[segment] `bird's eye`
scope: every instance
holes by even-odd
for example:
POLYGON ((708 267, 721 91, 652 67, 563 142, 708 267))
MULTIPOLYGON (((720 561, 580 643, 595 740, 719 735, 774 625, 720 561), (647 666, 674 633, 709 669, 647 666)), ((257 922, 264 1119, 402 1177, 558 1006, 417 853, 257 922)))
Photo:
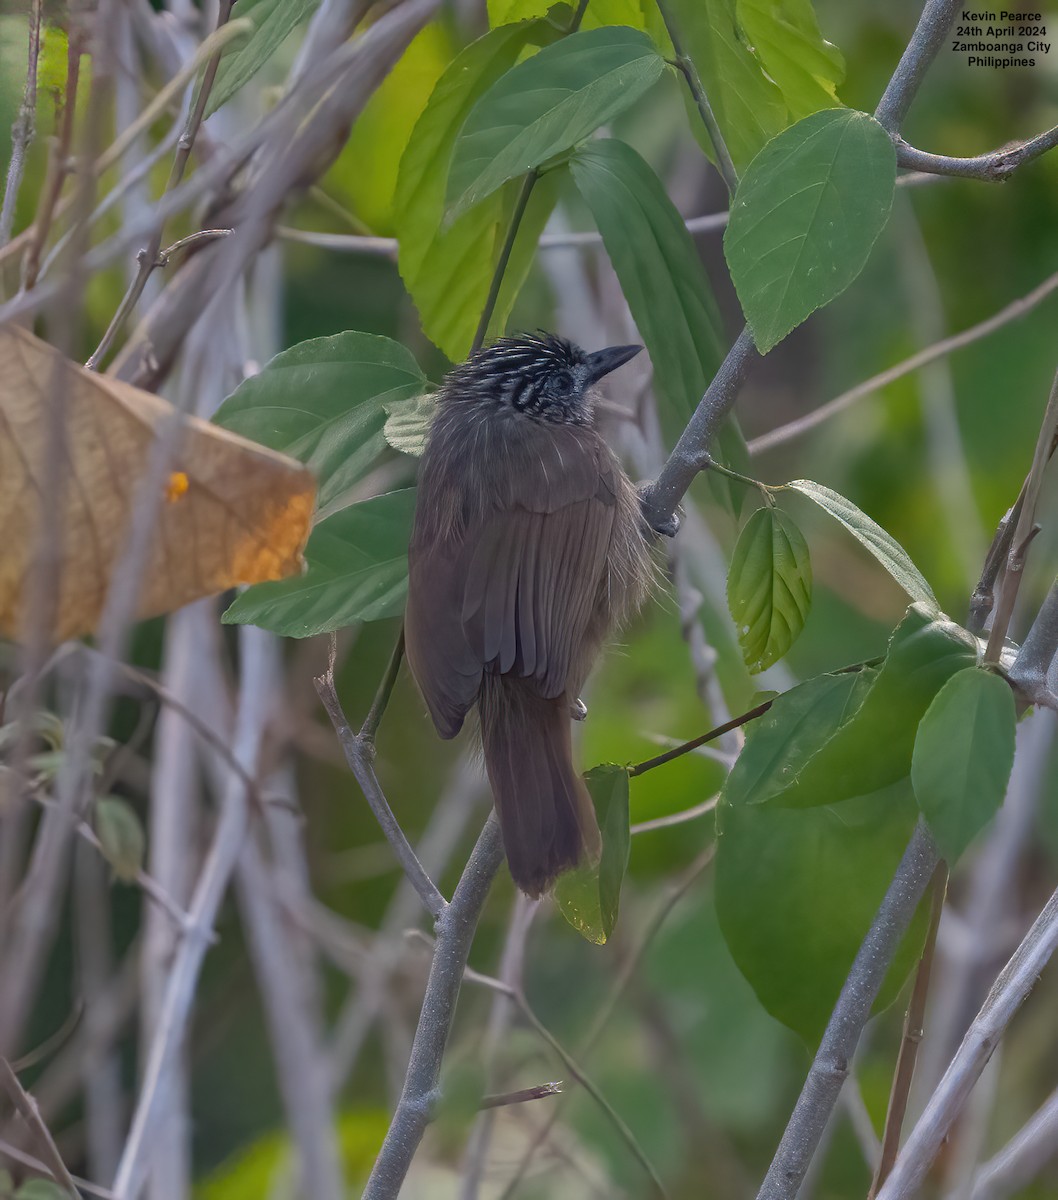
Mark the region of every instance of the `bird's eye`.
POLYGON ((574 382, 571 373, 565 370, 559 370, 553 374, 551 382, 551 389, 553 393, 559 396, 565 396, 570 394, 573 390, 574 382))

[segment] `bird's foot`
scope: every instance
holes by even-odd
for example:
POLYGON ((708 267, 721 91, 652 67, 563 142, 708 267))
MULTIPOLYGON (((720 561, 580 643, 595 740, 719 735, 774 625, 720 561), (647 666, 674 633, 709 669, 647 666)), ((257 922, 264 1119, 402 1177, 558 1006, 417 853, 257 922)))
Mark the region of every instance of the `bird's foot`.
POLYGON ((588 710, 585 704, 580 698, 576 698, 570 705, 570 715, 572 720, 578 721, 582 721, 586 719, 588 714, 588 710))
POLYGON ((638 486, 637 490, 639 495, 641 513, 646 526, 656 534, 662 536, 671 538, 675 537, 680 527, 680 518, 677 512, 659 515, 653 502, 653 482, 648 482, 638 486))

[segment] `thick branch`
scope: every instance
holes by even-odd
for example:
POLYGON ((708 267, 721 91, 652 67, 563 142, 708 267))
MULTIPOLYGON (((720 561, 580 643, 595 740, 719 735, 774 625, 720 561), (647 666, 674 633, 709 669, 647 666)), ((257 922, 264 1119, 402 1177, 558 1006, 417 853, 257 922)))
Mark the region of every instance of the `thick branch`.
POLYGON ((939 51, 960 8, 959 0, 927 0, 915 31, 875 111, 875 117, 891 134, 898 131, 924 79, 926 73, 939 51))
POLYGON ((908 928, 938 862, 938 850, 925 824, 919 823, 872 924, 856 956, 837 1001, 801 1093, 758 1196, 758 1200, 794 1200, 839 1095, 860 1037, 897 949, 908 928))
POLYGON ((473 936, 494 877, 505 857, 496 815, 490 814, 447 907, 438 919, 434 953, 402 1094, 365 1190, 362 1200, 395 1200, 430 1119, 432 1108, 437 1099, 440 1069, 473 936))
POLYGON ((1058 146, 1058 125, 1027 141, 1008 146, 982 155, 964 158, 929 153, 913 147, 898 137, 894 137, 898 165, 921 172, 992 182, 1003 182, 1021 166, 1058 146))

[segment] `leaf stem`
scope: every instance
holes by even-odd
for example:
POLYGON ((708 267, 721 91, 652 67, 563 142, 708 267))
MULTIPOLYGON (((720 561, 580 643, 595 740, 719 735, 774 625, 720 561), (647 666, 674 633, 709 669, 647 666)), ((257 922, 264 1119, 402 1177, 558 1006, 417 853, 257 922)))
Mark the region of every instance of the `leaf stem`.
POLYGON ((534 168, 526 174, 513 212, 504 243, 493 274, 485 304, 471 348, 472 353, 480 349, 484 342, 496 305, 504 276, 530 195, 540 172, 534 168))
POLYGON ((629 767, 628 772, 629 777, 636 777, 676 759, 763 715, 772 707, 774 700, 769 700, 709 731, 664 753, 629 767))
POLYGON ((684 51, 678 33, 667 6, 667 0, 655 0, 675 53, 674 65, 684 77, 716 154, 717 167, 731 197, 738 188, 738 176, 715 115, 704 89, 694 63, 684 51))
POLYGON ((403 620, 385 672, 368 713, 359 732, 359 738, 372 743, 393 691, 403 657, 405 644, 405 630, 403 620))
POLYGON ((923 1031, 925 1012, 938 930, 948 881, 948 867, 942 860, 936 866, 931 883, 931 902, 929 922, 925 941, 917 968, 911 996, 905 1017, 901 1045, 898 1055, 886 1116, 880 1156, 867 1200, 873 1200, 889 1175, 898 1153, 902 1128, 923 1031))

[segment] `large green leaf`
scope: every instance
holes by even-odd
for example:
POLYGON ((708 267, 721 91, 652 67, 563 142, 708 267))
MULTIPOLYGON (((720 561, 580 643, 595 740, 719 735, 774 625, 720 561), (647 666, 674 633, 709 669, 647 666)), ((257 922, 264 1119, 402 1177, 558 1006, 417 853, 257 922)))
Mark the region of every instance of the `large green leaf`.
POLYGON ((754 512, 741 532, 732 555, 727 584, 728 604, 735 624, 746 665, 753 672, 762 671, 782 657, 801 633, 811 604, 812 575, 808 545, 796 524, 778 509, 768 506, 754 512))
MULTIPOLYGON (((716 904, 721 927, 735 962, 769 1012, 814 1045, 820 1038, 849 969, 903 853, 919 815, 906 778, 885 790, 821 807, 798 809, 723 802, 720 807, 716 886, 716 904)), ((919 920, 905 939, 886 978, 877 1006, 883 1007, 895 998, 921 947, 922 926, 919 920)), ((750 752, 757 735, 751 727, 744 755, 750 752)))
POLYGON ((859 111, 840 109, 814 113, 774 138, 751 163, 736 191, 724 240, 725 254, 738 295, 760 353, 766 353, 813 312, 839 295, 859 275, 875 242, 888 220, 895 188, 896 156, 890 137, 874 118, 859 111))
MULTIPOLYGON (((570 160, 571 174, 597 225, 637 327, 650 354, 666 433, 674 439, 689 419, 724 356, 719 312, 696 248, 681 217, 654 171, 629 145, 613 139, 596 139, 579 148, 570 160)), ((732 418, 725 422, 718 440, 717 458, 728 466, 747 458, 738 424, 732 418)), ((742 493, 715 471, 707 476, 721 502, 737 512, 742 493)))
MULTIPOLYGON (((446 187, 455 139, 477 100, 510 69, 527 48, 559 36, 545 21, 529 21, 493 30, 467 47, 444 72, 415 126, 401 160, 395 194, 395 221, 399 242, 399 266, 403 280, 418 309, 425 334, 455 362, 464 358, 471 346, 509 224, 520 183, 511 183, 493 194, 451 224, 444 221, 446 187)), ((553 182, 547 177, 537 183, 524 215, 493 314, 490 331, 502 330, 532 260, 536 243, 554 203, 553 182)))
POLYGON ((319 483, 318 503, 321 513, 341 501, 342 496, 365 476, 386 444, 383 428, 387 419, 387 406, 420 394, 427 383, 415 359, 405 347, 388 338, 349 330, 337 335, 305 341, 277 355, 256 375, 244 381, 220 407, 213 419, 225 428, 302 461, 315 471, 319 483))
POLYGON ((255 624, 279 635, 300 638, 333 631, 358 621, 370 621, 402 614, 407 590, 407 552, 415 501, 415 488, 388 493, 348 507, 323 520, 313 530, 305 551, 307 570, 298 578, 255 585, 242 593, 222 616, 225 624, 255 624))
MULTIPOLYGON (((735 166, 740 169, 750 162, 766 142, 789 124, 789 111, 778 86, 765 72, 738 25, 734 0, 668 0, 683 48, 694 62, 735 166)), ((689 104, 691 127, 708 153, 713 153, 698 113, 689 104)))
POLYGON ((919 726, 913 752, 911 776, 917 801, 945 858, 952 865, 995 814, 1003 800, 1014 760, 1016 713, 1010 685, 996 674, 972 667, 955 674, 936 695, 919 726))
POLYGON ((588 771, 584 777, 594 805, 602 839, 602 851, 598 863, 584 863, 560 876, 554 887, 554 897, 565 919, 586 939, 596 944, 604 944, 611 935, 618 916, 621 889, 630 853, 629 782, 627 768, 614 764, 603 764, 588 771))
POLYGON ((846 497, 824 486, 809 480, 795 480, 786 486, 806 496, 845 527, 876 559, 913 600, 926 605, 934 611, 939 611, 939 606, 930 586, 902 546, 897 541, 846 497))
POLYGON ((254 29, 248 38, 239 42, 222 56, 206 106, 205 115, 210 115, 246 84, 269 59, 291 32, 312 14, 319 5, 320 0, 241 0, 235 13, 240 18, 249 18, 254 24, 254 29))
POLYGON ((779 87, 793 120, 798 120, 822 108, 831 108, 839 103, 835 87, 844 80, 844 60, 837 48, 823 38, 820 32, 811 0, 737 0, 737 18, 764 69, 779 87))
POLYGON ((937 692, 952 675, 976 662, 976 641, 964 630, 918 606, 912 606, 891 639, 886 658, 878 672, 868 672, 854 683, 824 685, 814 680, 778 698, 766 718, 767 739, 758 738, 755 750, 747 746, 725 784, 725 796, 746 804, 792 807, 830 804, 887 787, 910 773, 912 753, 919 723, 937 692))
POLYGON ((506 183, 566 151, 639 100, 660 77, 666 66, 653 41, 643 32, 624 27, 608 27, 577 32, 549 46, 507 72, 475 104, 455 141, 447 190, 450 217, 460 215, 506 183))

